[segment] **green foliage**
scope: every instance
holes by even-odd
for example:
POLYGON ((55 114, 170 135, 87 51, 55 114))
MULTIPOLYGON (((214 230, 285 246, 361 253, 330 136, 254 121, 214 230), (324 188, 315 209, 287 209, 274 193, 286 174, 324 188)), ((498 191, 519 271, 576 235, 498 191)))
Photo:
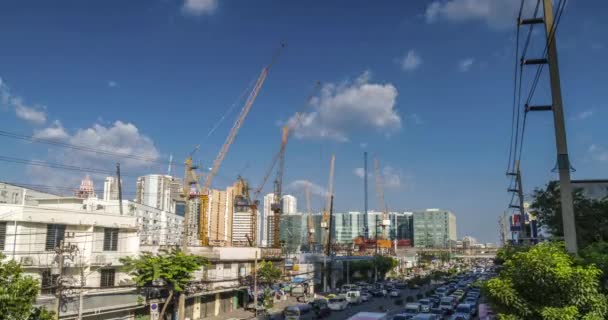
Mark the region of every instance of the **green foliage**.
MULTIPOLYGON (((601 241, 608 241, 608 199, 597 200, 585 198, 579 188, 573 192, 573 201, 576 223, 577 239, 579 247, 583 248, 594 242, 601 241)), ((546 228, 553 236, 563 236, 563 227, 561 213, 561 205, 559 184, 555 181, 548 183, 545 189, 536 189, 533 194, 534 200, 531 207, 536 213, 537 218, 540 224, 546 228)))
POLYGON ((542 243, 527 250, 506 255, 503 267, 498 276, 486 282, 483 289, 489 301, 504 319, 528 319, 532 320, 567 319, 605 319, 608 315, 608 306, 607 297, 599 292, 599 278, 601 271, 595 266, 585 266, 575 263, 574 259, 565 252, 563 244, 542 243))
POLYGON ((383 277, 390 271, 397 267, 399 263, 398 260, 395 259, 391 257, 387 256, 376 255, 373 260, 373 265, 375 265, 381 278, 385 278, 383 277))
POLYGON ((262 284, 267 284, 269 285, 274 283, 281 279, 282 273, 281 269, 277 267, 270 261, 262 261, 259 266, 257 272, 257 276, 260 280, 262 284))
POLYGON ((269 309, 273 307, 274 305, 274 298, 272 292, 269 288, 265 288, 264 291, 264 297, 263 304, 266 309, 269 309))
POLYGON ((601 270, 602 272, 601 282, 603 286, 604 291, 608 291, 608 242, 603 241, 601 242, 594 243, 580 251, 579 254, 581 258, 585 264, 593 264, 601 270))
POLYGON ((20 264, 12 260, 6 262, 2 262, 5 256, 0 252, 0 319, 22 320, 29 319, 33 316, 40 315, 43 320, 52 319, 52 314, 43 309, 33 307, 39 290, 39 282, 29 276, 24 275, 20 264))
POLYGON ((29 316, 28 320, 53 320, 55 319, 54 312, 50 312, 44 307, 34 307, 32 310, 31 314, 29 316))
POLYGON ((192 280, 192 273, 207 264, 207 260, 201 256, 189 255, 178 249, 163 250, 157 254, 153 254, 149 252, 143 252, 138 258, 128 257, 121 258, 120 260, 123 265, 123 270, 133 276, 133 281, 140 287, 151 285, 153 281, 158 280, 165 282, 169 289, 178 292, 182 292, 189 281, 192 280))

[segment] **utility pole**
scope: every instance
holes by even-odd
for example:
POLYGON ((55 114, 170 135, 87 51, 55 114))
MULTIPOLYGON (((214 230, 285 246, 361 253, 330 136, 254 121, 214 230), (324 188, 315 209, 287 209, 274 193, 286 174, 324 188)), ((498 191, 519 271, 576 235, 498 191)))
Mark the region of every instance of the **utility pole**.
POLYGON ((547 56, 549 68, 552 99, 552 107, 554 119, 555 134, 557 149, 557 164, 560 182, 561 206, 564 235, 567 251, 576 254, 578 250, 574 214, 570 173, 570 165, 567 146, 567 141, 561 91, 560 77, 559 72, 553 12, 551 0, 543 0, 544 8, 545 26, 547 37, 547 56))
POLYGON ((58 274, 59 274, 56 283, 56 295, 57 297, 55 303, 55 312, 57 315, 57 319, 60 319, 61 306, 62 290, 63 290, 62 285, 63 266, 64 264, 64 240, 60 240, 59 247, 57 248, 59 269, 58 274))
POLYGON ((120 163, 117 163, 116 165, 116 169, 118 189, 119 207, 121 217, 123 214, 122 192, 121 179, 120 167, 120 163))
POLYGON ((510 205, 511 208, 515 208, 519 210, 520 214, 520 223, 521 225, 518 239, 521 244, 525 244, 529 243, 527 231, 525 223, 525 216, 526 216, 524 204, 523 185, 521 172, 520 167, 520 161, 516 159, 515 164, 515 173, 510 173, 507 175, 515 176, 516 189, 510 189, 507 191, 517 193, 519 205, 510 205))
POLYGON ((364 240, 367 240, 369 237, 368 214, 368 182, 367 177, 368 179, 367 168, 367 152, 364 152, 364 211, 363 215, 364 235, 364 240))
POLYGON ((253 283, 254 289, 253 287, 254 295, 254 300, 255 316, 257 317, 258 298, 257 287, 257 267, 258 255, 258 251, 256 248, 255 253, 254 263, 253 276, 253 283))

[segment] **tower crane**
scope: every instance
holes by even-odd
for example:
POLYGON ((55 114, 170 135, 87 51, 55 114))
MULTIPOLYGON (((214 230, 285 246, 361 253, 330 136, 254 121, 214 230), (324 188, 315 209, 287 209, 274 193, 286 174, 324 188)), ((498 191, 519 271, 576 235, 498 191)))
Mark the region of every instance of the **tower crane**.
MULTIPOLYGON (((379 198, 379 205, 382 211, 382 219, 381 223, 383 234, 384 239, 384 235, 386 227, 390 225, 390 221, 388 213, 388 209, 386 205, 384 200, 384 196, 382 187, 382 183, 379 171, 379 163, 378 159, 375 159, 375 170, 376 186, 379 198)), ((385 241, 382 241, 381 247, 386 247, 385 241)), ((388 248, 390 248, 390 240, 388 243, 388 248)), ((381 243, 377 243, 377 245, 379 244, 381 243)))
POLYGON ((281 146, 279 154, 279 165, 274 183, 274 196, 273 202, 271 205, 271 209, 273 213, 273 248, 280 248, 280 238, 279 229, 280 219, 282 212, 282 205, 281 201, 282 191, 282 182, 284 169, 285 155, 285 150, 289 133, 289 127, 284 125, 282 132, 281 146))
MULTIPOLYGON (((206 176, 206 177, 202 190, 199 189, 201 200, 201 204, 200 227, 199 231, 201 244, 203 246, 208 246, 209 242, 207 231, 207 214, 209 199, 209 190, 213 178, 217 173, 219 168, 245 119, 258 95, 261 88, 265 81, 269 71, 276 61, 283 48, 285 47, 285 43, 281 45, 274 54, 270 63, 261 70, 261 72, 240 113, 232 127, 214 162, 210 171, 206 176)), ((254 211, 252 215, 256 215, 254 211)))
POLYGON ((334 174, 335 156, 333 153, 330 162, 330 167, 328 187, 328 191, 324 210, 321 225, 321 227, 325 229, 325 242, 324 240, 325 245, 324 248, 327 253, 328 240, 330 235, 331 230, 329 230, 330 224, 330 210, 331 200, 333 193, 333 182, 334 174))
POLYGON ((306 201, 307 215, 308 238, 309 246, 312 253, 313 252, 314 244, 314 235, 315 231, 313 219, 311 209, 310 192, 311 184, 308 180, 307 182, 305 192, 306 201))

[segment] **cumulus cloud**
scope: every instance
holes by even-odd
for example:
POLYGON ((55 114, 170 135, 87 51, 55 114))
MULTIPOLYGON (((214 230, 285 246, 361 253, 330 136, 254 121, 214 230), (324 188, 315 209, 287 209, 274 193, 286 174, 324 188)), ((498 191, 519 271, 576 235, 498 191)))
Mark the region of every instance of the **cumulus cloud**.
POLYGON ((401 68, 405 71, 412 71, 416 69, 421 65, 422 61, 421 57, 413 50, 409 50, 405 56, 400 60, 401 68))
POLYGON ((372 130, 389 135, 401 129, 401 118, 395 109, 398 92, 393 84, 370 83, 371 77, 370 72, 365 72, 353 81, 345 81, 341 83, 328 83, 323 86, 319 95, 310 100, 314 111, 292 116, 287 122, 294 130, 294 135, 298 138, 314 138, 329 139, 344 142, 349 140, 349 136, 352 132, 360 130, 372 130))
POLYGON ((592 144, 588 149, 588 151, 592 159, 596 161, 603 162, 608 162, 608 149, 602 146, 596 144, 592 144))
MULTIPOLYGON (((401 187, 402 183, 403 174, 398 170, 388 165, 383 167, 380 171, 380 179, 382 184, 384 188, 395 189, 401 187)), ((365 174, 364 168, 358 167, 353 170, 354 175, 360 178, 364 178, 365 174)), ((368 172, 368 179, 375 179, 372 173, 368 172)))
POLYGON ((217 8, 218 4, 218 0, 185 0, 181 10, 186 14, 190 15, 199 16, 207 14, 212 14, 217 8))
POLYGON ((327 195, 327 189, 319 185, 306 180, 297 180, 293 181, 287 185, 286 189, 293 192, 299 192, 304 193, 308 185, 310 185, 310 193, 313 195, 324 197, 327 195))
POLYGON ((34 106, 25 104, 23 98, 12 94, 7 84, 0 78, 0 104, 7 106, 14 111, 16 116, 21 119, 31 123, 40 125, 45 123, 47 119, 46 108, 45 106, 37 105, 34 106))
MULTIPOLYGON (((39 139, 58 140, 70 144, 100 151, 101 153, 79 150, 59 148, 53 148, 49 149, 46 161, 83 168, 83 172, 67 171, 35 166, 29 166, 27 172, 32 178, 41 179, 52 185, 63 186, 70 185, 78 181, 87 173, 85 168, 92 168, 104 170, 111 172, 115 169, 116 162, 120 163, 125 173, 134 170, 141 172, 153 170, 158 170, 150 160, 158 159, 159 153, 151 139, 141 133, 135 125, 127 122, 117 121, 110 125, 106 126, 99 124, 95 124, 88 128, 77 129, 73 133, 66 130, 59 121, 55 121, 51 126, 34 132, 34 137, 39 139), (105 154, 103 152, 133 155, 137 155, 138 159, 128 158, 105 154)), ((91 177, 99 183, 105 176, 105 174, 95 173, 90 173, 91 177)))
POLYGON ((474 63, 474 58, 467 58, 460 61, 458 67, 459 65, 459 70, 462 72, 468 72, 474 63))
MULTIPOLYGON (((457 22, 470 21, 482 21, 492 28, 501 29, 514 26, 517 15, 519 11, 520 2, 511 0, 453 0, 443 1, 437 0, 430 3, 427 7, 425 13, 425 18, 428 23, 433 23, 440 20, 444 20, 457 22)), ((535 5, 535 1, 524 1, 524 16, 532 15, 535 5)))
POLYGON ((118 83, 115 81, 111 80, 107 82, 107 86, 111 88, 113 88, 118 87, 118 83))

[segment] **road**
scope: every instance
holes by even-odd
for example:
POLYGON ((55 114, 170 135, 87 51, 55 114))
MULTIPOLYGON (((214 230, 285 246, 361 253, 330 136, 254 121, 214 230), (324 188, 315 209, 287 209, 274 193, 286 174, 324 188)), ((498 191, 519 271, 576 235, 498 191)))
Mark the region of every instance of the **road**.
POLYGON ((389 315, 395 314, 399 311, 404 309, 405 305, 405 300, 407 296, 413 296, 416 301, 415 295, 430 289, 431 287, 427 286, 420 289, 405 289, 401 290, 401 297, 404 301, 403 305, 397 306, 394 302, 395 298, 385 297, 387 298, 379 297, 374 297, 371 301, 363 303, 359 305, 350 305, 345 311, 332 311, 331 315, 325 319, 332 320, 344 320, 359 312, 380 312, 380 307, 384 307, 388 311, 389 315))

